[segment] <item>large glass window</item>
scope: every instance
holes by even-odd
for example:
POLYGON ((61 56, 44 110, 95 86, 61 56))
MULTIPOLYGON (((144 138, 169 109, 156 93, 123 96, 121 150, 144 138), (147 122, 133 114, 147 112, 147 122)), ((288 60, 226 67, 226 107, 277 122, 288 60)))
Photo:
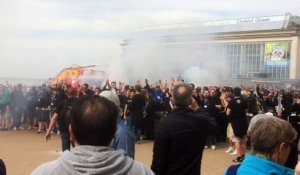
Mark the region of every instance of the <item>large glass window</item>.
POLYGON ((289 74, 290 66, 289 64, 290 60, 290 42, 271 42, 269 43, 248 43, 226 44, 222 45, 227 48, 227 58, 230 69, 230 77, 235 78, 251 78, 256 77, 265 78, 284 79, 289 78, 289 74))
MULTIPOLYGON (((200 69, 215 73, 215 71, 219 78, 257 78, 283 79, 288 79, 290 70, 290 49, 291 41, 285 41, 283 42, 268 42, 246 43, 182 43, 170 44, 166 43, 162 44, 153 44, 149 45, 145 44, 136 45, 132 47, 128 47, 128 51, 124 52, 124 58, 140 58, 138 60, 147 60, 151 64, 156 64, 158 68, 171 70, 172 73, 181 75, 188 69, 195 66, 200 69), (152 63, 151 60, 156 60, 156 62, 152 63)), ((132 59, 133 63, 136 60, 132 59)))

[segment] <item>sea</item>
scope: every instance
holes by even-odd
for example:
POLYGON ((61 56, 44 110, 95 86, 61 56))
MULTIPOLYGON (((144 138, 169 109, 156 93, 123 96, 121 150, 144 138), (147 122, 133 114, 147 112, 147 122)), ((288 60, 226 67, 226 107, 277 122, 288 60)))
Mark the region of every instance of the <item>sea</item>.
POLYGON ((21 84, 25 86, 38 86, 48 82, 48 79, 42 79, 26 78, 14 78, 0 77, 0 84, 7 85, 7 84, 10 85, 14 85, 21 84))

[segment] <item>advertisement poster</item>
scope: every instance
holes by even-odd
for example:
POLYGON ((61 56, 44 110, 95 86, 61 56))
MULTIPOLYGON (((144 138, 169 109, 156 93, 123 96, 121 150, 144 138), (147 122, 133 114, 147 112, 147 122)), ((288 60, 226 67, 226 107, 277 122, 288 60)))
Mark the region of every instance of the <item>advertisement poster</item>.
POLYGON ((265 44, 264 61, 266 66, 283 67, 285 67, 289 65, 290 57, 290 42, 269 42, 265 44))

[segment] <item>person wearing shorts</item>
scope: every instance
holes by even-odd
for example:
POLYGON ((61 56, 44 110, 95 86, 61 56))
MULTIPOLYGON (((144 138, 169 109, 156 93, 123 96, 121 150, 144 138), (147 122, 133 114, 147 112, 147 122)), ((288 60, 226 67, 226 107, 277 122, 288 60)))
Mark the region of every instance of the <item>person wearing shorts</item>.
POLYGON ((232 155, 235 155, 236 154, 236 150, 234 144, 236 140, 234 136, 234 135, 231 124, 229 123, 228 122, 227 131, 227 137, 229 145, 228 149, 224 152, 229 153, 232 155))
POLYGON ((42 132, 42 126, 47 131, 49 120, 50 122, 50 114, 49 116, 50 108, 50 96, 47 90, 46 89, 42 89, 38 97, 37 109, 38 125, 38 129, 37 134, 42 132))
POLYGON ((227 107, 226 115, 229 117, 229 120, 232 126, 233 132, 236 140, 235 145, 238 157, 232 161, 235 162, 242 162, 245 156, 246 148, 247 135, 247 131, 248 127, 246 119, 247 101, 242 98, 241 95, 241 88, 237 87, 233 89, 234 98, 230 101, 227 107))

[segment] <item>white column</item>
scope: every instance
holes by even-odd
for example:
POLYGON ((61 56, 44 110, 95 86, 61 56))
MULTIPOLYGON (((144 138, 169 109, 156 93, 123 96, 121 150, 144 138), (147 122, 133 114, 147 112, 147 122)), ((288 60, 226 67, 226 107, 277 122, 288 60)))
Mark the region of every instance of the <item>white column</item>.
POLYGON ((299 79, 300 77, 300 47, 299 38, 298 36, 294 36, 292 40, 291 46, 290 61, 290 79, 299 79))

